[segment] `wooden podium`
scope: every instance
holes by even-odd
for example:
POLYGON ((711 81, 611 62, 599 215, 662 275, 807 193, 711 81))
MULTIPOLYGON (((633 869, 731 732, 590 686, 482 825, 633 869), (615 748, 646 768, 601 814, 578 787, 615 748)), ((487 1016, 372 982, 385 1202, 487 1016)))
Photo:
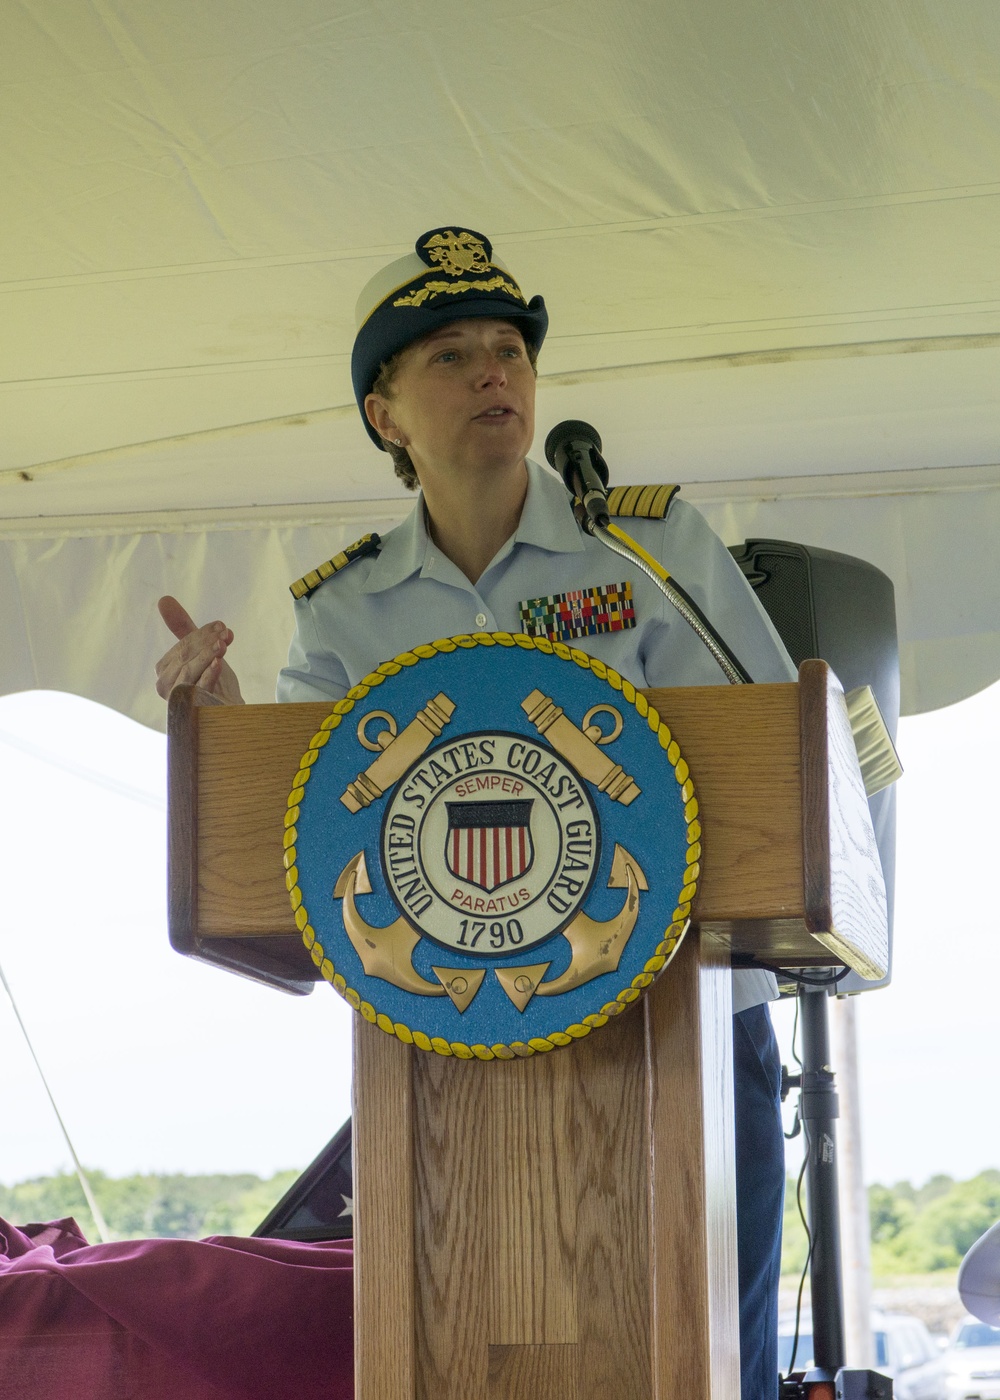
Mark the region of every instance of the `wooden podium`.
MULTIPOLYGON (((645 691, 674 732, 694 776, 705 835, 701 879, 690 931, 671 965, 633 1008, 574 1046, 530 1059, 482 1063, 422 1054, 356 1017, 354 1051, 355 1308, 356 1396, 368 1400, 739 1400, 730 981, 731 959, 796 967, 849 964, 867 976, 881 976, 887 954, 884 885, 841 688, 822 661, 809 661, 794 684, 645 691)), ((170 704, 170 927, 177 949, 290 990, 306 990, 316 974, 293 921, 284 886, 280 839, 286 797, 301 754, 330 706, 323 704, 224 708, 183 687, 170 704)))

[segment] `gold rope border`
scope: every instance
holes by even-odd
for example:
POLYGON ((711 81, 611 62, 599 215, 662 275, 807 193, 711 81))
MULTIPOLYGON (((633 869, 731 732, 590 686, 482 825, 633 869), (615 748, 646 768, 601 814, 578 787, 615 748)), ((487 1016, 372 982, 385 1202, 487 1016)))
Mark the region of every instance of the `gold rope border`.
POLYGON ((381 664, 337 702, 302 756, 287 802, 283 843, 286 886, 297 926, 320 974, 364 1019, 407 1044, 445 1056, 482 1060, 524 1058, 567 1045, 590 1034, 639 998, 672 958, 689 926, 691 907, 700 873, 701 833, 698 804, 687 764, 665 721, 631 683, 603 662, 561 642, 504 632, 463 634, 415 647, 381 664), (546 1037, 533 1037, 527 1042, 472 1046, 426 1035, 390 1018, 360 996, 335 969, 310 924, 299 886, 295 844, 301 803, 314 762, 336 728, 357 703, 388 678, 424 660, 461 649, 498 645, 548 653, 588 670, 622 694, 655 733, 670 762, 683 799, 688 843, 682 888, 669 927, 642 971, 598 1012, 546 1037))

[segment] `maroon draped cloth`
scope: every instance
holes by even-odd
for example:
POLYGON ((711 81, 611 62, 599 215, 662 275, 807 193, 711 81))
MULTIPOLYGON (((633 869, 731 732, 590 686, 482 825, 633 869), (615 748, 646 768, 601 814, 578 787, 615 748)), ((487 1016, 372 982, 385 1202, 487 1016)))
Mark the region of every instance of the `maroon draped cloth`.
POLYGON ((353 1253, 349 1241, 309 1244, 251 1238, 211 1237, 201 1241, 155 1239, 89 1246, 72 1219, 17 1228, 0 1219, 0 1395, 6 1400, 230 1400, 353 1400, 353 1253))

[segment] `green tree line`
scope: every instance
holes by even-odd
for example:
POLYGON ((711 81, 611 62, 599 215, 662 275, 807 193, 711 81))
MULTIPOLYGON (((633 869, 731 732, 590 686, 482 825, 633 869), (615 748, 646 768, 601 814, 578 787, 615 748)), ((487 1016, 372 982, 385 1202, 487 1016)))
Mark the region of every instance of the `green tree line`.
MULTIPOLYGON (((956 1268, 973 1242, 1000 1218, 1000 1171, 991 1169, 963 1182, 946 1175, 936 1175, 920 1188, 903 1181, 891 1186, 876 1184, 868 1188, 873 1274, 880 1276, 927 1273, 956 1268)), ((807 1242, 796 1204, 796 1182, 789 1178, 786 1189, 782 1265, 784 1274, 800 1274, 806 1259, 807 1242)))
MULTIPOLYGON (((265 1179, 249 1173, 225 1175, 148 1174, 114 1178, 96 1170, 89 1174, 94 1194, 115 1238, 198 1238, 210 1234, 249 1235, 300 1174, 290 1169, 265 1179)), ((918 1188, 905 1181, 888 1187, 877 1183, 869 1188, 873 1270, 878 1275, 915 1274, 954 1269, 974 1241, 1000 1218, 1000 1170, 987 1170, 964 1182, 940 1174, 918 1188)), ((76 1175, 65 1173, 0 1187, 0 1215, 16 1224, 74 1217, 89 1240, 97 1241, 98 1235, 76 1175)), ((796 1205, 796 1182, 790 1178, 786 1192, 782 1267, 785 1274, 800 1274, 806 1257, 806 1238, 796 1205)))
MULTIPOLYGON (((97 1170, 88 1172, 93 1194, 115 1239, 152 1238, 198 1238, 212 1234, 248 1236, 300 1175, 297 1170, 282 1171, 266 1179, 249 1173, 226 1175, 143 1174, 114 1179, 97 1170)), ((76 1175, 67 1173, 25 1181, 9 1187, 0 1185, 0 1215, 15 1225, 74 1217, 90 1242, 100 1239, 76 1175)))

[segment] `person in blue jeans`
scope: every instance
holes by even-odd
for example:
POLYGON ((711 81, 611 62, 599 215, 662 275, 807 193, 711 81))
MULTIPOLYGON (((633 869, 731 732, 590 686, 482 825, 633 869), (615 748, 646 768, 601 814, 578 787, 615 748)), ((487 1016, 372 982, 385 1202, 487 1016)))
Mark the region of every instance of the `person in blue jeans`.
MULTIPOLYGON (((398 477, 420 493, 411 515, 383 538, 367 535, 294 584, 296 628, 277 689, 278 701, 339 700, 380 662, 425 639, 481 631, 521 632, 525 601, 621 584, 622 562, 579 526, 561 480, 527 457, 535 432, 535 364, 549 321, 542 297, 528 300, 485 236, 459 227, 421 234, 412 253, 382 269, 364 288, 358 303, 352 374, 358 406, 369 438, 391 456, 398 477)), ((784 1164, 778 1093, 780 1070, 766 1002, 777 994, 773 976, 758 969, 733 972, 740 1325, 743 1400, 772 1400, 777 1390, 777 1301, 784 1164)), ((728 551, 697 511, 670 490, 655 492, 627 526, 640 545, 667 565, 757 682, 794 681, 796 672, 773 627, 728 551)), ((651 582, 638 569, 628 582, 633 607, 613 626, 574 641, 638 686, 726 684, 714 658, 651 582)), ((174 598, 164 598, 159 611, 178 640, 157 667, 157 688, 165 698, 176 683, 200 684, 228 703, 243 703, 237 678, 225 659, 233 634, 221 621, 198 627, 174 598)))

